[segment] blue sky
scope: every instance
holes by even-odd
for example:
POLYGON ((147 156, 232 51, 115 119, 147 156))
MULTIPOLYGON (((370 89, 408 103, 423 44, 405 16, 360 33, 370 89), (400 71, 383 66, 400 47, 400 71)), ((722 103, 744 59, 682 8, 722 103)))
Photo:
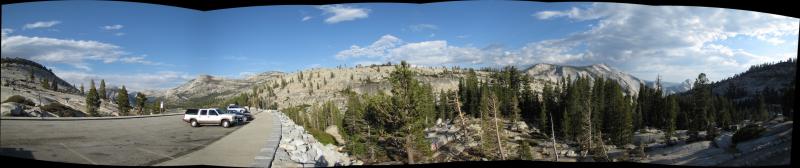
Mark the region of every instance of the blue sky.
POLYGON ((90 79, 105 79, 112 85, 125 85, 132 90, 172 88, 202 74, 239 78, 266 71, 292 72, 313 67, 330 67, 407 60, 413 64, 428 66, 496 67, 510 65, 526 67, 538 63, 581 65, 604 63, 646 80, 653 80, 660 74, 665 81, 678 82, 696 77, 700 72, 706 72, 713 81, 744 71, 750 65, 797 57, 798 19, 756 12, 700 7, 666 7, 605 3, 552 3, 500 1, 452 2, 426 4, 368 3, 314 6, 308 5, 289 5, 234 8, 204 12, 175 7, 125 2, 80 1, 62 2, 39 2, 3 5, 2 22, 3 33, 2 56, 7 57, 21 57, 31 59, 53 68, 57 75, 72 83, 85 83, 90 79))

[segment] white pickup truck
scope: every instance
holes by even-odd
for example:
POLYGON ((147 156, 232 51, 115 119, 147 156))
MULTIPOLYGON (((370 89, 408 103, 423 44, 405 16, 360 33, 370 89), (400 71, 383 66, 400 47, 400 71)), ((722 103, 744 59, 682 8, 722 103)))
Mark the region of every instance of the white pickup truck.
POLYGON ((225 112, 214 108, 210 108, 208 109, 187 109, 184 116, 183 121, 190 123, 191 127, 196 127, 202 125, 220 125, 226 128, 236 124, 240 121, 243 116, 225 112))

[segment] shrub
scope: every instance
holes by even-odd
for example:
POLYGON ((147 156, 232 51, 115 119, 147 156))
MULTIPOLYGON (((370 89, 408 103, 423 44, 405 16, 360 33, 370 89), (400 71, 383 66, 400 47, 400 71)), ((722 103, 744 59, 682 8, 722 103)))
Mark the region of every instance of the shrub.
POLYGON ((320 130, 314 129, 306 129, 313 137, 321 143, 324 144, 336 144, 334 137, 320 130))
POLYGON ((735 144, 746 141, 754 139, 759 137, 761 133, 762 133, 766 130, 765 129, 757 125, 749 125, 737 131, 732 137, 732 143, 735 144))
POLYGON ((50 112, 56 114, 61 117, 83 117, 86 115, 80 111, 74 109, 70 107, 64 105, 57 102, 54 102, 41 107, 42 110, 46 112, 50 112))
POLYGON ((14 95, 3 101, 3 103, 10 102, 14 102, 30 106, 35 106, 35 103, 27 99, 26 98, 19 95, 14 95))

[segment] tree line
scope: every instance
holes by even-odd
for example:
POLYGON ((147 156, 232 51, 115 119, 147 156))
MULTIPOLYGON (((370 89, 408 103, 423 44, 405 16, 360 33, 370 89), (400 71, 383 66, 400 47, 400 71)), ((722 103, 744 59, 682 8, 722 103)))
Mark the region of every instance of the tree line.
POLYGON ((754 100, 738 101, 729 96, 712 94, 712 85, 704 72, 698 75, 692 89, 684 93, 668 95, 664 93, 660 78, 656 79, 655 86, 640 85, 638 93, 629 93, 615 80, 582 76, 566 76, 554 82, 542 82, 541 89, 534 89, 533 79, 512 66, 499 69, 484 69, 488 77, 479 77, 474 69, 468 69, 459 81, 458 90, 441 90, 434 92, 430 84, 420 82, 415 77, 416 73, 403 60, 395 69, 388 78, 392 86, 390 93, 358 94, 348 88, 343 91, 347 97, 343 116, 329 115, 332 110, 325 110, 308 113, 298 110, 289 114, 292 119, 315 129, 321 129, 328 125, 337 125, 347 140, 346 149, 351 155, 367 160, 399 159, 407 163, 424 162, 432 152, 424 134, 424 129, 432 126, 437 118, 456 123, 460 116, 479 119, 482 132, 480 141, 482 157, 493 159, 507 159, 507 139, 502 136, 505 123, 524 122, 540 130, 551 139, 570 144, 578 144, 581 154, 598 156, 606 153, 603 144, 622 145, 631 144, 635 132, 647 128, 665 130, 665 140, 670 141, 677 130, 688 130, 689 135, 698 140, 714 138, 721 130, 730 130, 732 125, 752 121, 766 121, 777 115, 768 108, 777 104, 766 101, 769 95, 781 95, 786 99, 793 100, 793 87, 773 93, 768 91, 762 92, 754 100), (707 131, 709 136, 699 137, 699 131, 707 131))

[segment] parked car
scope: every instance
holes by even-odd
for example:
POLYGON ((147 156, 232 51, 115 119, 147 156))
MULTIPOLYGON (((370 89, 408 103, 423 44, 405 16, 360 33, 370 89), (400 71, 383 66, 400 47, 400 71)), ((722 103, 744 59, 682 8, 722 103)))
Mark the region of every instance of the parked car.
POLYGON ((228 111, 233 110, 237 111, 238 112, 242 112, 247 111, 247 109, 238 105, 234 104, 230 104, 227 108, 228 111))
POLYGON ((252 115, 249 111, 244 111, 242 112, 234 110, 228 110, 228 113, 233 113, 239 115, 241 115, 243 119, 242 122, 246 121, 250 121, 254 119, 252 115))
POLYGON ((240 123, 239 121, 243 120, 243 116, 237 116, 236 114, 230 113, 213 108, 206 109, 187 109, 184 116, 183 121, 187 122, 193 127, 197 127, 201 125, 220 125, 226 128, 240 123))

